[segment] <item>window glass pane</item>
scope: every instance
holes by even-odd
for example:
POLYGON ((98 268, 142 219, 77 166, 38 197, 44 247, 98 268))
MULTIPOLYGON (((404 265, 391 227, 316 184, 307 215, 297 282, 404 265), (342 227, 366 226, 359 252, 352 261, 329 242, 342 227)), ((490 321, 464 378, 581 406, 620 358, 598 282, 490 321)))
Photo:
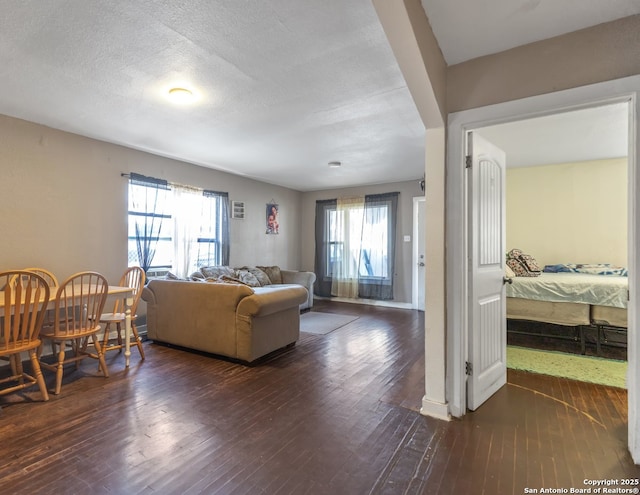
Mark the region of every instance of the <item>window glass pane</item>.
POLYGON ((388 265, 387 261, 388 253, 388 206, 385 205, 366 209, 365 227, 363 231, 360 271, 361 276, 388 278, 388 265))
MULTIPOLYGON (((173 245, 172 240, 159 240, 156 246, 156 252, 151 265, 150 269, 160 268, 170 270, 173 265, 173 245)), ((129 238, 128 243, 128 256, 129 266, 139 266, 138 260, 137 245, 135 238, 129 238)))
POLYGON ((130 182, 129 187, 128 242, 128 260, 130 266, 139 265, 138 240, 152 241, 149 251, 155 249, 149 272, 169 270, 186 276, 202 266, 222 264, 222 259, 227 256, 228 222, 226 218, 228 196, 224 193, 214 193, 200 189, 179 186, 163 189, 130 182))
POLYGON ((326 233, 326 237, 328 244, 326 269, 327 271, 326 276, 331 277, 334 272, 336 274, 337 266, 341 264, 344 254, 344 243, 342 240, 342 233, 339 229, 339 227, 343 222, 343 212, 332 209, 326 209, 327 220, 325 223, 327 231, 326 233))
POLYGON ((170 212, 171 191, 167 189, 158 189, 154 186, 148 187, 138 183, 129 183, 128 258, 129 266, 139 265, 138 252, 136 238, 136 224, 144 240, 145 231, 154 238, 152 225, 161 225, 159 233, 154 234, 160 237, 155 248, 155 254, 151 263, 150 270, 156 267, 170 268, 173 261, 173 250, 171 246, 173 235, 173 227, 170 212), (153 211, 147 211, 150 205, 156 205, 153 211))
POLYGON ((343 263, 349 263, 360 278, 379 278, 386 279, 390 277, 388 266, 389 227, 388 220, 389 205, 382 205, 363 209, 359 206, 342 210, 330 209, 325 210, 326 220, 326 229, 325 238, 327 242, 327 251, 326 276, 331 277, 343 263))

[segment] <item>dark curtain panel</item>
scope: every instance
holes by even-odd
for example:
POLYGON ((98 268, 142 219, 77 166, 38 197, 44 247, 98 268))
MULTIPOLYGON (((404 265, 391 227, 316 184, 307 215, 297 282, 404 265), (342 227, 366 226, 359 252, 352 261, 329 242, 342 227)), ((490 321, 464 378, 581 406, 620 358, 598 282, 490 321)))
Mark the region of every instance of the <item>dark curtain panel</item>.
POLYGON ((369 276, 369 274, 360 277, 358 293, 360 298, 382 300, 393 300, 393 288, 395 268, 395 248, 396 238, 397 208, 399 192, 388 193, 365 196, 365 216, 363 230, 363 239, 371 239, 374 245, 380 246, 386 242, 386 257, 382 258, 370 255, 365 250, 361 251, 365 265, 371 261, 373 273, 378 276, 369 276), (386 229, 380 229, 379 226, 384 224, 388 225, 386 229), (386 276, 379 276, 382 272, 386 276))
POLYGON ((215 199, 217 216, 215 220, 216 224, 216 238, 219 242, 219 250, 217 250, 216 265, 229 265, 230 244, 229 223, 229 197, 227 192, 218 192, 205 190, 202 195, 215 199))
POLYGON ((152 263, 160 233, 164 216, 163 211, 166 195, 169 188, 167 181, 137 174, 130 173, 130 184, 137 187, 130 187, 132 209, 129 213, 138 213, 135 217, 135 230, 138 259, 139 264, 146 273, 152 263))
POLYGON ((327 212, 331 210, 335 210, 337 202, 334 198, 330 200, 320 200, 316 201, 315 245, 315 267, 316 281, 314 285, 314 293, 322 297, 330 297, 332 281, 330 275, 329 259, 330 249, 328 240, 329 238, 327 231, 328 226, 327 221, 328 216, 327 212))

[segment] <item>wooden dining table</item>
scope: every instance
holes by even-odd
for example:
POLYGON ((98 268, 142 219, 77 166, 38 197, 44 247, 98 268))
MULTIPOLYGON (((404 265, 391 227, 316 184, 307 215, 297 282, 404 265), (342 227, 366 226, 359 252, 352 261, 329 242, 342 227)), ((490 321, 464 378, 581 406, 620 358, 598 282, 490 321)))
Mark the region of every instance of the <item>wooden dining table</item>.
MULTIPOLYGON (((125 305, 125 366, 129 368, 130 362, 130 357, 131 353, 130 348, 131 324, 131 307, 133 303, 133 299, 134 289, 126 286, 113 286, 109 285, 107 293, 107 297, 119 297, 123 298, 125 305)), ((58 286, 50 286, 50 297, 47 305, 47 309, 53 309, 55 306, 56 295, 58 290, 58 286)), ((4 297, 0 297, 0 309, 5 307, 5 301, 4 297)))

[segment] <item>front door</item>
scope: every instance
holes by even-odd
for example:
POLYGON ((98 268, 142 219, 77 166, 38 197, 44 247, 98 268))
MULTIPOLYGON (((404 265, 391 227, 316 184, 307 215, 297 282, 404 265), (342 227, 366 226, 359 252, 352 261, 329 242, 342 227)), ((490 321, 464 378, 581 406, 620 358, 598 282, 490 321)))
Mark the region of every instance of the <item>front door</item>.
POLYGON ((425 231, 426 206, 425 197, 414 197, 414 211, 413 216, 414 220, 413 239, 414 244, 413 255, 413 307, 421 311, 425 310, 425 246, 426 242, 425 231))
POLYGON ((505 256, 505 153, 473 131, 468 135, 469 197, 469 254, 469 329, 467 373, 467 403, 469 409, 475 410, 506 383, 506 297, 503 284, 505 256))

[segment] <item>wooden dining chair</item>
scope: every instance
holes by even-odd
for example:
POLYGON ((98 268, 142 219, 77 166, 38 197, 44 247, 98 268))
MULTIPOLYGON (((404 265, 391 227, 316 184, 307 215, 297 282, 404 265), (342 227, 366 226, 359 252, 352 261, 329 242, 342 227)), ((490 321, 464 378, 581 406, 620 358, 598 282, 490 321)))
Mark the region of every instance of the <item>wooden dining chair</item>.
MULTIPOLYGON (((38 267, 30 267, 28 268, 23 268, 22 270, 38 274, 45 279, 50 288, 58 287, 58 281, 55 275, 50 271, 46 269, 38 267)), ((16 273, 11 280, 12 284, 18 276, 16 273)))
POLYGON ((41 347, 40 333, 50 295, 49 285, 43 277, 35 273, 26 271, 7 271, 0 273, 0 285, 1 289, 0 302, 0 356, 9 360, 11 365, 11 375, 0 380, 1 385, 15 383, 0 389, 0 396, 37 384, 45 402, 49 399, 46 386, 37 355, 37 350, 41 347), (28 352, 33 370, 31 375, 24 371, 22 363, 22 352, 28 352))
MULTIPOLYGON (((122 336, 122 326, 125 322, 125 311, 123 300, 119 298, 115 302, 112 312, 108 313, 103 313, 100 318, 100 323, 105 323, 105 329, 103 337, 103 348, 105 352, 113 350, 120 350, 124 347, 122 336), (110 336, 111 324, 115 324, 117 333, 117 343, 110 343, 110 336)), ((137 316, 136 311, 145 284, 146 276, 144 270, 140 267, 130 267, 124 273, 119 281, 119 285, 129 287, 134 289, 133 298, 133 302, 131 306, 131 332, 133 336, 133 344, 137 346, 139 352, 142 360, 146 359, 145 358, 142 342, 138 334, 135 322, 137 316)))
POLYGON ((52 325, 43 326, 41 333, 43 343, 47 341, 51 343, 54 358, 54 362, 47 362, 42 356, 42 345, 40 351, 40 363, 42 367, 56 373, 56 381, 54 394, 59 394, 61 389, 64 366, 69 363, 75 363, 77 368, 81 360, 89 357, 99 360, 99 368, 105 377, 109 376, 103 350, 97 334, 100 330, 99 317, 102 313, 108 292, 108 283, 105 277, 99 273, 87 271, 78 273, 70 277, 59 286, 55 298, 55 318, 52 325), (85 344, 90 338, 95 348, 95 352, 88 352, 85 344))

